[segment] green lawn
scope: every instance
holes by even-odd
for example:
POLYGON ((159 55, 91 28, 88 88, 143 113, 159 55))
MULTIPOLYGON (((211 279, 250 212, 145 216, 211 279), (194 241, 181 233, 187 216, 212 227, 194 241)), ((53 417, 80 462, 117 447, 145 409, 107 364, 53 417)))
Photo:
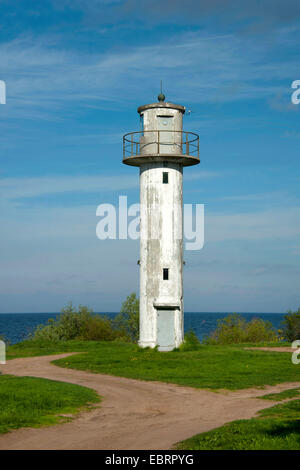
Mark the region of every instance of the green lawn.
POLYGON ((300 388, 296 388, 292 389, 286 390, 285 391, 277 393, 269 394, 259 397, 268 400, 279 401, 287 399, 295 398, 300 396, 300 388))
MULTIPOLYGON (((161 381, 200 388, 233 390, 251 387, 262 387, 290 381, 300 381, 300 367, 291 363, 291 352, 282 353, 243 349, 245 345, 215 346, 201 345, 197 350, 189 351, 180 350, 164 353, 149 349, 142 350, 136 345, 128 343, 88 341, 73 341, 53 343, 49 342, 26 341, 8 348, 8 358, 48 355, 66 352, 78 352, 74 356, 54 361, 58 366, 138 379, 161 381)), ((72 412, 87 403, 97 401, 96 393, 83 387, 40 379, 0 376, 0 395, 1 401, 0 414, 1 432, 21 426, 38 426, 42 424, 51 424, 59 420, 58 415, 72 412), (25 386, 19 386, 23 379, 25 386)), ((241 449, 254 450, 283 449, 300 449, 299 433, 300 429, 300 400, 296 400, 261 411, 258 418, 230 423, 220 428, 197 436, 178 444, 178 449, 241 449)), ((299 397, 299 389, 293 389, 281 393, 264 395, 265 399, 281 400, 299 397)), ((263 346, 279 346, 275 343, 263 346)))
POLYGON ((274 407, 261 411, 258 418, 254 418, 247 420, 241 420, 232 422, 211 431, 197 435, 176 445, 176 449, 189 450, 300 450, 300 400, 294 400, 287 403, 276 405, 274 407))
POLYGON ((268 352, 255 350, 246 350, 241 346, 211 346, 201 345, 197 351, 174 351, 167 353, 162 353, 155 350, 141 349, 136 345, 128 343, 106 342, 87 342, 73 341, 57 343, 39 343, 28 341, 8 348, 8 358, 27 356, 51 354, 72 351, 81 352, 73 356, 55 361, 58 366, 131 378, 167 382, 199 388, 222 389, 229 389, 233 390, 256 386, 261 387, 289 381, 300 381, 300 367, 291 363, 291 353, 268 352))
POLYGON ((27 340, 13 345, 9 345, 7 349, 7 360, 15 358, 41 356, 57 354, 68 352, 86 351, 88 350, 92 351, 97 346, 97 342, 93 341, 61 341, 57 342, 45 341, 36 340, 38 341, 27 340))
POLYGON ((50 425, 72 419, 61 415, 73 415, 84 409, 85 410, 89 409, 91 405, 99 402, 100 398, 96 392, 88 388, 77 385, 44 379, 29 377, 19 377, 8 375, 0 375, 0 433, 5 433, 11 430, 23 427, 38 427, 44 425, 50 425))

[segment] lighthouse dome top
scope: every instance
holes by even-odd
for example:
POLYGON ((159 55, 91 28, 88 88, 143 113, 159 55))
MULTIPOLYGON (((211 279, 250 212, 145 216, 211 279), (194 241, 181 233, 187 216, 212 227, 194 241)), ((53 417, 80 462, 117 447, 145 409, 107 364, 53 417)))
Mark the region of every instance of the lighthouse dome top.
POLYGON ((165 100, 165 95, 161 92, 158 96, 158 101, 160 102, 164 102, 165 100))
POLYGON ((140 114, 146 110, 151 109, 157 108, 174 109, 184 114, 186 109, 184 106, 168 102, 165 102, 161 100, 161 101, 154 103, 143 105, 139 107, 138 106, 137 112, 140 114))

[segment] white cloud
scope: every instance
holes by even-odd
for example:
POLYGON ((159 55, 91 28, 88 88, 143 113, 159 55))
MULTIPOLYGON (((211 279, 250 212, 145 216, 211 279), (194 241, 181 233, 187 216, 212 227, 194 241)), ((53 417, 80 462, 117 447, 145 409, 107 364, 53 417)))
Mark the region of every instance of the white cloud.
MULTIPOLYGON (((0 294, 6 298, 10 311, 25 310, 19 297, 36 311, 58 309, 68 301, 86 303, 99 310, 116 310, 123 296, 138 288, 138 268, 136 263, 139 255, 139 244, 130 240, 114 241, 99 241, 96 236, 96 205, 64 207, 33 207, 3 206, 5 211, 0 210, 0 240, 1 248, 0 294)), ((193 254, 192 260, 199 260, 194 265, 188 261, 185 270, 186 299, 190 308, 202 311, 214 304, 214 310, 238 309, 240 304, 252 311, 261 309, 265 311, 274 310, 274 298, 278 299, 278 310, 291 307, 296 300, 297 273, 288 266, 299 247, 297 243, 300 233, 300 207, 292 207, 287 210, 280 208, 269 211, 238 213, 228 215, 205 212, 205 245, 203 250, 193 254), (292 247, 283 267, 279 260, 268 262, 256 253, 257 241, 260 247, 273 242, 273 251, 279 245, 292 247), (238 249, 237 241, 243 241, 245 249, 238 249)), ((57 186, 57 178, 47 182, 40 179, 31 184, 37 187, 31 191, 29 181, 23 192, 16 189, 20 181, 16 178, 1 194, 6 192, 12 204, 15 197, 42 193, 51 189, 51 183, 57 186)), ((67 183, 62 181, 56 190, 72 190, 76 187, 85 188, 85 183, 97 186, 100 180, 71 179, 67 183)), ((7 311, 4 303, 1 308, 7 311)), ((185 255, 189 260, 189 251, 185 255)))
POLYGON ((284 244, 288 239, 300 236, 300 206, 286 208, 280 207, 275 207, 271 210, 260 211, 247 213, 216 214, 210 213, 206 210, 205 215, 205 244, 215 242, 234 240, 243 240, 247 241, 258 240, 275 240, 282 239, 284 244))
POLYGON ((17 199, 21 199, 46 195, 65 193, 72 192, 90 193, 94 192, 99 194, 104 191, 113 191, 137 188, 139 183, 136 175, 129 176, 125 177, 120 175, 106 176, 95 176, 87 175, 85 176, 55 176, 43 177, 21 178, 0 178, 0 202, 13 201, 17 199))
POLYGON ((174 36, 164 43, 139 46, 129 46, 120 51, 110 51, 90 53, 63 48, 60 44, 60 37, 44 36, 37 38, 25 36, 0 45, 1 67, 1 79, 5 79, 7 86, 7 104, 4 117, 26 112, 33 117, 40 117, 41 110, 45 117, 54 111, 75 102, 84 102, 84 106, 92 105, 111 106, 112 101, 122 108, 134 99, 135 103, 141 101, 145 95, 155 98, 154 90, 158 77, 164 77, 167 98, 184 102, 197 103, 216 101, 220 102, 252 98, 266 98, 286 91, 277 81, 289 79, 298 73, 298 63, 287 59, 279 63, 266 59, 272 46, 256 42, 255 37, 240 37, 229 34, 213 36, 203 32, 196 32, 183 35, 174 36))

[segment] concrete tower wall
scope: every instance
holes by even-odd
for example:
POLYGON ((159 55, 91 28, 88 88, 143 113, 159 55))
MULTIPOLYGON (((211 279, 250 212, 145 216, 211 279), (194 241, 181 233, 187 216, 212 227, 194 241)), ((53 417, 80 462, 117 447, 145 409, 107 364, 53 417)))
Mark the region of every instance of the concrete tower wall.
POLYGON ((159 102, 140 106, 137 110, 141 117, 141 132, 126 134, 123 138, 123 163, 140 167, 140 331, 139 346, 144 347, 157 347, 162 351, 169 351, 180 345, 184 339, 183 328, 183 217, 182 188, 183 166, 191 166, 199 163, 199 142, 197 134, 182 132, 182 123, 185 110, 183 106, 164 101, 164 95, 159 94, 159 102))
POLYGON ((183 294, 182 269, 182 165, 171 162, 163 163, 145 163, 140 166, 141 235, 140 240, 140 339, 139 344, 143 347, 154 347, 159 344, 158 335, 160 333, 160 341, 165 343, 172 342, 174 344, 165 344, 165 350, 171 349, 180 345, 183 339, 183 294), (168 280, 163 279, 163 269, 168 269, 168 280), (163 182, 163 173, 167 173, 167 183, 163 182))

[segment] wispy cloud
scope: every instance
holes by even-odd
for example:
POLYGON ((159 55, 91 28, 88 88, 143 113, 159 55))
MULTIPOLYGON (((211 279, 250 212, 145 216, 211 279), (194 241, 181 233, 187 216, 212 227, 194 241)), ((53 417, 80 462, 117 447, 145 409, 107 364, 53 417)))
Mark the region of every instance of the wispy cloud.
POLYGON ((277 204, 281 200, 281 203, 286 203, 288 198, 290 203, 289 197, 290 199, 289 193, 282 191, 270 191, 272 192, 264 193, 241 194, 240 195, 224 196, 218 199, 226 201, 230 201, 261 202, 266 202, 268 201, 274 204, 275 200, 277 204))
POLYGON ((83 175, 79 176, 60 176, 28 178, 0 178, 0 200, 2 204, 7 202, 20 201, 24 199, 54 194, 73 193, 77 192, 82 193, 100 193, 106 191, 120 191, 128 189, 138 188, 138 178, 134 175, 125 177, 120 175, 108 176, 98 176, 83 175))
POLYGON ((167 98, 192 103, 236 101, 244 99, 272 97, 284 92, 284 88, 279 81, 289 79, 296 76, 298 72, 298 64, 294 61, 286 59, 279 62, 265 59, 273 48, 268 43, 264 46, 253 38, 238 37, 232 34, 220 35, 210 35, 204 32, 200 31, 172 37, 163 44, 158 43, 149 45, 123 47, 121 51, 106 51, 102 53, 87 53, 60 47, 60 37, 56 38, 56 44, 52 36, 40 37, 38 43, 34 37, 25 36, 0 45, 2 79, 7 81, 7 104, 4 117, 27 111, 29 115, 37 112, 37 118, 43 113, 47 116, 56 110, 67 107, 75 101, 84 103, 83 106, 95 105, 110 106, 112 102, 124 107, 134 98, 136 102, 147 94, 151 96, 158 76, 163 76, 170 94, 167 98), (172 80, 176 73, 176 81, 172 80), (139 83, 143 83, 142 90, 139 83))
MULTIPOLYGON (((61 195, 68 193, 91 193, 100 194, 104 192, 118 192, 135 189, 139 190, 139 180, 136 174, 127 175, 127 176, 115 174, 110 176, 104 175, 97 175, 57 176, 8 178, 0 178, 0 206, 4 207, 5 204, 10 203, 17 205, 21 205, 26 199, 37 198, 44 196, 61 195)), ((196 171, 198 172, 186 174, 183 178, 187 181, 208 180, 222 177, 221 172, 207 171, 196 171)), ((39 204, 44 204, 42 199, 39 204)))
POLYGON ((266 210, 247 213, 220 214, 206 213, 205 218, 205 235, 206 243, 211 242, 216 242, 232 240, 242 240, 246 241, 261 240, 276 240, 280 239, 285 240, 300 237, 300 207, 298 206, 285 208, 278 206, 270 210, 266 210))
POLYGON ((300 214, 297 182, 298 154, 297 107, 290 104, 291 81, 300 77, 298 56, 300 5, 298 0, 266 0, 253 2, 237 0, 186 1, 102 0, 40 0, 39 11, 34 11, 34 2, 0 0, 2 20, 0 49, 1 63, 0 79, 7 82, 7 104, 0 108, 1 153, 0 158, 0 220, 1 268, 0 277, 1 311, 9 304, 11 310, 45 310, 61 307, 65 301, 92 302, 94 307, 102 309, 109 304, 118 308, 122 297, 138 286, 138 242, 122 241, 99 241, 96 236, 96 206, 102 202, 117 202, 118 194, 138 195, 138 169, 121 168, 121 135, 136 128, 136 106, 156 99, 160 78, 168 100, 181 103, 192 109, 191 117, 185 119, 185 128, 202 134, 201 149, 203 165, 184 171, 184 195, 193 202, 205 193, 205 245, 201 252, 191 254, 185 270, 187 305, 194 298, 195 310, 236 308, 265 309, 270 305, 286 308, 299 299, 299 272, 294 267, 299 256, 300 214), (271 166, 280 167, 280 173, 272 172, 271 166))
POLYGON ((208 1, 186 0, 183 4, 182 0, 167 0, 163 2, 156 0, 53 0, 54 5, 58 8, 68 8, 77 10, 83 13, 85 22, 90 25, 98 25, 111 23, 113 19, 119 22, 130 21, 155 24, 159 24, 167 22, 180 24, 204 24, 215 19, 214 26, 220 29, 225 25, 230 25, 238 23, 242 31, 261 33, 282 25, 293 23, 300 17, 300 8, 297 0, 288 0, 284 3, 280 0, 265 0, 258 2, 249 2, 245 0, 212 0, 208 1))

